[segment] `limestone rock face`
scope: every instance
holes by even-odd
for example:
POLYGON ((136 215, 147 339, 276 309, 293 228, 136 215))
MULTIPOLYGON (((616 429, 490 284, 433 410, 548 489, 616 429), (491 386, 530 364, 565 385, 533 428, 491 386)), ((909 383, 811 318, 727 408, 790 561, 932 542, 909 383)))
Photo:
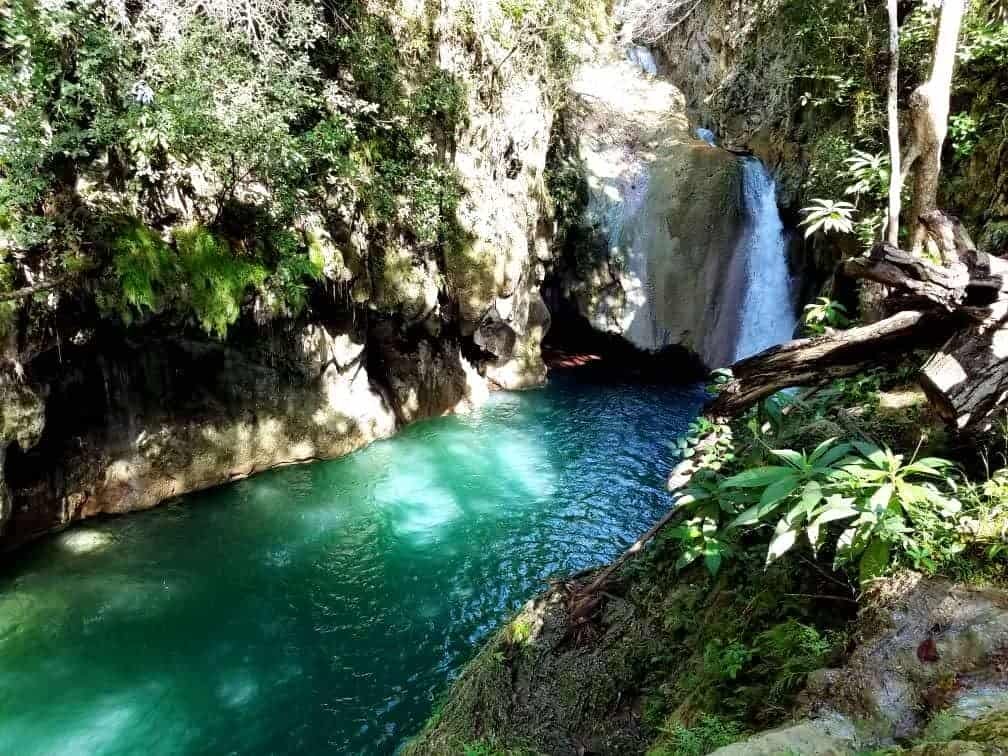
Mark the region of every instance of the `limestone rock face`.
POLYGON ((45 422, 45 409, 44 400, 29 386, 15 379, 0 375, 0 533, 11 512, 11 497, 6 484, 4 473, 8 448, 15 443, 23 450, 29 450, 40 441, 45 422))
POLYGON ((14 506, 4 534, 5 545, 13 545, 46 530, 96 514, 116 514, 152 507, 171 497, 230 481, 277 466, 339 456, 394 432, 397 420, 379 388, 373 385, 363 364, 365 346, 363 334, 307 323, 244 349, 218 343, 164 342, 145 350, 125 349, 114 355, 98 355, 90 365, 82 359, 51 392, 47 436, 29 450, 23 445, 7 461, 14 506))
POLYGON ((399 421, 404 423, 452 412, 466 412, 479 406, 485 401, 488 391, 486 381, 461 354, 459 342, 451 339, 438 339, 425 334, 418 337, 400 332, 387 322, 378 323, 376 334, 376 359, 387 384, 392 407, 399 421))
POLYGON ((687 111, 694 122, 714 131, 725 147, 749 149, 768 166, 778 180, 779 201, 784 205, 791 205, 796 201, 805 169, 802 148, 794 132, 790 82, 793 50, 786 27, 775 19, 781 4, 778 0, 768 3, 715 1, 697 6, 673 33, 664 36, 654 45, 658 70, 685 93, 687 111))
MULTIPOLYGON (((25 370, 26 382, 1 377, 0 397, 0 549, 92 515, 149 508, 169 498, 283 465, 344 455, 417 419, 468 410, 485 400, 490 387, 521 388, 542 384, 546 374, 539 347, 551 321, 540 292, 552 234, 543 181, 556 100, 546 90, 553 78, 500 33, 507 20, 499 4, 451 0, 433 5, 406 0, 383 7, 391 28, 404 45, 422 38, 433 60, 465 93, 464 111, 450 133, 433 122, 425 135, 432 157, 454 168, 462 190, 450 244, 424 244, 396 228, 378 228, 375 220, 337 217, 339 204, 298 221, 314 257, 321 261, 325 280, 309 292, 306 312, 295 316, 261 294, 247 297, 241 317, 221 343, 193 332, 187 323, 157 314, 128 326, 79 312, 53 295, 44 310, 26 312, 20 333, 7 335, 0 351, 0 377, 25 370)), ((177 206, 180 219, 193 209, 177 206)), ((197 190, 207 182, 194 175, 197 190)))
POLYGON ((729 363, 738 329, 737 317, 744 285, 744 269, 737 255, 742 222, 741 162, 737 156, 691 136, 682 93, 668 82, 647 75, 637 66, 612 54, 611 58, 582 66, 573 86, 577 101, 572 127, 587 180, 588 201, 581 228, 576 231, 563 283, 566 294, 597 331, 620 335, 640 349, 654 351, 675 345, 687 347, 712 367, 729 363))
MULTIPOLYGON (((487 69, 474 68, 471 40, 458 30, 442 34, 438 65, 466 84, 469 118, 454 140, 454 165, 465 192, 457 210, 458 227, 464 231, 465 242, 447 251, 445 276, 458 305, 461 332, 486 353, 486 372, 491 381, 504 389, 540 384, 546 375, 538 347, 550 323, 539 290, 545 276, 542 260, 548 258, 552 230, 543 200, 545 165, 554 118, 554 107, 545 90, 544 79, 533 70, 487 79, 487 69), (486 100, 486 86, 501 88, 489 104, 486 100)), ((469 14, 489 60, 506 60, 511 50, 498 40, 493 28, 501 23, 498 10, 489 5, 450 0, 442 6, 441 21, 447 31, 449 21, 469 14)))

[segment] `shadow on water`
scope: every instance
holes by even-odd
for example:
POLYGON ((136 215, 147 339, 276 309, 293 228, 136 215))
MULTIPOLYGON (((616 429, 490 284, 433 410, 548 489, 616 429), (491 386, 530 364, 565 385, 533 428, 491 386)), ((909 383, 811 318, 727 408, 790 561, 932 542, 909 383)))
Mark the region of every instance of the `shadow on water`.
POLYGON ((700 390, 634 385, 586 385, 561 375, 546 390, 495 396, 485 409, 469 417, 443 418, 413 425, 395 438, 333 462, 275 471, 150 512, 74 529, 39 544, 0 579, 0 753, 67 754, 272 752, 391 753, 429 714, 433 701, 483 638, 552 574, 572 571, 611 558, 658 518, 669 502, 663 483, 669 465, 667 443, 688 423, 703 401, 700 390))

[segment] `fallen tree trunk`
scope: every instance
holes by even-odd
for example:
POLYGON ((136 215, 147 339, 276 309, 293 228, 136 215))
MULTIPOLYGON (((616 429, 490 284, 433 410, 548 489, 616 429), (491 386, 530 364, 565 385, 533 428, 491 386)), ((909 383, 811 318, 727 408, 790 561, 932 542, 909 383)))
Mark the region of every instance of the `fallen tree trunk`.
POLYGON ((733 378, 708 407, 707 414, 717 417, 736 415, 763 399, 785 388, 812 385, 852 375, 870 367, 895 360, 918 348, 936 347, 949 338, 955 327, 954 319, 945 314, 919 310, 902 312, 875 323, 810 339, 801 339, 788 342, 741 361, 733 366, 733 378))
POLYGON ((956 334, 925 364, 920 380, 923 389, 940 417, 959 430, 986 430, 992 425, 996 411, 1008 405, 1008 323, 1002 323, 989 327, 978 325, 956 334))
POLYGON ((965 264, 958 264, 953 267, 940 266, 887 244, 876 245, 867 257, 856 258, 845 262, 844 273, 850 277, 872 280, 895 290, 952 311, 964 302, 971 275, 965 264))
POLYGON ((893 316, 871 324, 817 338, 792 341, 733 365, 733 379, 707 410, 717 416, 733 415, 785 387, 815 384, 854 374, 867 368, 896 359, 918 348, 940 348, 924 367, 920 381, 940 417, 959 430, 976 430, 988 427, 996 410, 1008 406, 1008 261, 979 252, 959 220, 935 209, 919 218, 929 237, 929 246, 942 261, 942 265, 884 243, 878 245, 866 256, 847 261, 842 269, 846 275, 883 284, 892 294, 886 304, 893 316))

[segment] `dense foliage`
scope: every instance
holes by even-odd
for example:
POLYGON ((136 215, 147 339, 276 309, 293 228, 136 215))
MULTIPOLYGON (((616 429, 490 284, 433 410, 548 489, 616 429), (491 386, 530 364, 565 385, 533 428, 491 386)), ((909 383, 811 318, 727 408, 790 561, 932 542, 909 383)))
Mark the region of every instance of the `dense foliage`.
MULTIPOLYGON (((854 4, 837 0, 811 3, 806 0, 782 0, 778 13, 765 22, 786 37, 789 91, 786 101, 795 111, 779 114, 792 134, 803 144, 809 167, 800 194, 808 201, 803 224, 809 233, 832 234, 841 251, 846 247, 853 251, 876 240, 884 222, 889 173, 886 112, 887 26, 885 2, 854 4)), ((990 248, 1001 248, 1006 238, 1004 180, 1001 168, 1006 143, 1008 30, 998 4, 984 0, 970 0, 961 35, 955 76, 949 134, 943 160, 943 205, 968 220, 990 248)), ((900 68, 899 98, 905 122, 910 94, 928 76, 939 14, 935 3, 901 3, 900 68)))
POLYGON ((0 107, 5 125, 0 133, 0 260, 6 289, 70 274, 98 279, 102 307, 130 318, 166 310, 190 314, 206 330, 222 335, 237 316, 245 293, 255 290, 266 308, 293 313, 303 305, 306 283, 323 276, 346 283, 363 241, 336 249, 331 239, 400 239, 420 250, 445 243, 461 189, 443 155, 454 129, 464 116, 465 88, 431 62, 433 31, 417 21, 414 28, 396 29, 381 7, 350 1, 324 4, 262 0, 240 4, 194 0, 124 4, 98 0, 16 1, 0 10, 0 107))
MULTIPOLYGON (((909 394, 917 403, 901 417, 880 407, 883 394, 904 382, 911 371, 867 374, 802 394, 780 394, 770 398, 733 427, 701 418, 677 444, 678 456, 696 459, 699 468, 679 502, 685 517, 667 536, 675 543, 680 570, 701 559, 713 575, 744 546, 763 542, 768 565, 796 549, 810 559, 828 558, 834 570, 849 572, 853 585, 881 576, 900 566, 929 573, 970 571, 970 560, 984 568, 1003 569, 1008 522, 1008 490, 1004 486, 1007 457, 1000 441, 987 441, 979 447, 983 464, 977 484, 977 456, 968 454, 960 465, 920 451, 929 444, 932 421, 922 420, 918 407, 925 401, 919 392, 909 394)), ((991 439, 1003 439, 1004 427, 992 432, 991 439)), ((903 388, 894 401, 908 401, 903 388)))

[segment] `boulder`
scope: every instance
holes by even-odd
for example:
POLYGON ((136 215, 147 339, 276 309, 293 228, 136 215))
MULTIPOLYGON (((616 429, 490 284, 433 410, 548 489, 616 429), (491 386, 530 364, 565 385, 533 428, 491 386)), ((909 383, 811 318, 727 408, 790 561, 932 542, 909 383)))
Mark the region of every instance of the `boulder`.
POLYGON ((691 135, 682 94, 668 82, 647 76, 631 63, 616 57, 583 66, 575 81, 576 111, 571 128, 587 178, 588 201, 581 224, 567 253, 563 290, 593 327, 600 332, 619 335, 641 350, 658 351, 674 345, 689 348, 710 366, 730 363, 738 331, 738 318, 745 281, 744 261, 737 260, 743 220, 740 158, 691 135))

